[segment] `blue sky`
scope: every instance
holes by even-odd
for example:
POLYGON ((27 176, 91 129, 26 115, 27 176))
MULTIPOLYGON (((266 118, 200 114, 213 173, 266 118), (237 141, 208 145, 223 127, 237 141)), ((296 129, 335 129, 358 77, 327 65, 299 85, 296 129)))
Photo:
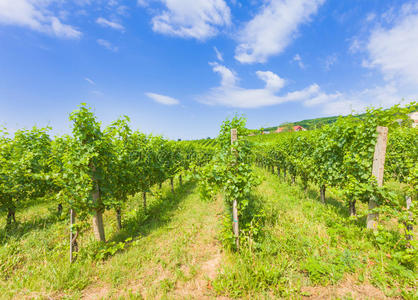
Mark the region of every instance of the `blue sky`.
POLYGON ((418 99, 418 3, 413 1, 357 0, 137 0, 74 0, 0 0, 0 123, 13 131, 18 128, 50 125, 57 134, 70 132, 68 114, 82 102, 88 103, 105 126, 123 114, 130 116, 133 128, 175 139, 216 137, 221 121, 237 112, 247 116, 249 128, 273 126, 284 122, 324 116, 346 114, 352 110, 360 112, 369 105, 385 107, 418 99))

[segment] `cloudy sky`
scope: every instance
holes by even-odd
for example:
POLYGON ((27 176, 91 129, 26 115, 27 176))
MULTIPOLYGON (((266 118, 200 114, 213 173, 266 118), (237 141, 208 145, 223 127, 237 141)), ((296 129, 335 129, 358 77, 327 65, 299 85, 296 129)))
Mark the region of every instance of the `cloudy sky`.
POLYGON ((67 133, 70 129, 68 114, 82 102, 88 102, 104 125, 124 114, 131 117, 133 128, 149 133, 161 134, 170 138, 203 138, 216 135, 221 121, 237 112, 245 114, 250 128, 257 128, 277 125, 283 122, 324 116, 346 114, 353 110, 359 112, 369 105, 385 107, 418 99, 418 2, 394 0, 174 0, 0 0, 0 123, 12 131, 16 128, 51 125, 56 133, 67 133))

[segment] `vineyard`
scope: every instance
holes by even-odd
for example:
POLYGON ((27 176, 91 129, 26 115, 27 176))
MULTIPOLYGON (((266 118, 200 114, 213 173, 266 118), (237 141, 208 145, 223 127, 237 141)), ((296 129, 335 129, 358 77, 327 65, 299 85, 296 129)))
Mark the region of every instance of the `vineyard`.
POLYGON ((3 128, 0 133, 0 298, 91 299, 148 299, 273 298, 416 299, 417 261, 416 225, 418 188, 418 128, 413 127, 407 114, 417 110, 416 102, 405 107, 395 106, 389 109, 369 109, 365 114, 341 117, 317 130, 251 136, 244 118, 237 116, 222 123, 218 138, 189 141, 173 141, 131 130, 129 117, 121 118, 104 128, 89 108, 83 104, 70 115, 73 134, 51 137, 49 128, 23 129, 10 134, 3 128))

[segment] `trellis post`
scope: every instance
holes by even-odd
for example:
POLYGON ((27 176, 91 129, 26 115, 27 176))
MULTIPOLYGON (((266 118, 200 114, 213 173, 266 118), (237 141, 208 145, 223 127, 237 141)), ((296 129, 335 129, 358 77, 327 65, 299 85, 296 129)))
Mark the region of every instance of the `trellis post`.
POLYGON ((75 214, 73 209, 70 209, 70 263, 72 263, 74 259, 73 257, 73 253, 75 252, 74 245, 75 241, 73 232, 73 228, 72 228, 75 221, 75 214))
MULTIPOLYGON (((239 249, 239 223, 238 214, 237 201, 235 198, 233 201, 232 213, 233 215, 233 230, 235 239, 235 243, 238 251, 239 249)), ((237 142, 237 129, 231 129, 231 145, 232 145, 237 142)), ((234 149, 231 150, 234 151, 234 149)))
MULTIPOLYGON (((388 129, 387 127, 378 126, 377 129, 378 136, 377 137, 377 141, 375 147, 373 162, 372 171, 372 175, 376 178, 378 187, 383 185, 384 166, 387 143, 388 129)), ((377 226, 378 214, 376 213, 369 213, 367 217, 367 228, 370 229, 376 230, 377 226)), ((377 205, 374 199, 370 199, 368 206, 369 210, 374 209, 377 205)))

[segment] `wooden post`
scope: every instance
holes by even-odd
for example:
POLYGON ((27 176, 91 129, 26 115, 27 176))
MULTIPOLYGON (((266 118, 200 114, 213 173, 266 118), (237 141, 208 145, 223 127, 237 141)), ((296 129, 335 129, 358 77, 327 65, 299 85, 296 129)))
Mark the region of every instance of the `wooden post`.
MULTIPOLYGON (((409 212, 409 222, 406 222, 406 239, 408 242, 408 247, 411 247, 409 241, 411 241, 413 238, 413 234, 412 236, 413 231, 412 220, 413 222, 413 217, 412 212, 409 212)), ((408 211, 409 211, 412 204, 412 198, 409 196, 407 196, 406 199, 406 207, 408 211)))
MULTIPOLYGON (((387 127, 378 126, 377 131, 378 135, 377 140, 375 147, 372 170, 372 174, 377 180, 378 187, 383 185, 384 168, 386 149, 387 143, 388 129, 387 127)), ((377 213, 369 213, 367 217, 367 228, 375 230, 377 229, 377 225, 378 215, 377 213)), ((374 209, 378 204, 371 198, 368 206, 369 210, 374 209)))
POLYGON ((356 209, 356 200, 354 200, 356 199, 352 200, 349 202, 349 206, 350 216, 352 217, 357 216, 356 209))
MULTIPOLYGON (((235 238, 235 243, 238 251, 239 249, 239 225, 238 212, 237 201, 235 198, 233 201, 232 213, 233 215, 233 230, 235 238)), ((237 140, 237 129, 231 129, 231 144, 234 144, 237 140)))
POLYGON ((74 235, 72 231, 72 227, 74 223, 75 219, 75 214, 73 210, 74 209, 70 209, 70 263, 74 262, 73 261, 74 243, 74 235))
POLYGON ((143 208, 146 213, 147 207, 146 192, 144 192, 142 193, 143 203, 143 208))
POLYGON ((121 230, 122 228, 122 223, 121 208, 119 207, 120 208, 116 208, 116 216, 118 229, 121 230))
POLYGON ((15 214, 15 207, 13 206, 14 207, 10 207, 8 208, 7 221, 7 225, 10 225, 12 222, 16 223, 15 214))
POLYGON ((170 178, 171 192, 174 193, 174 186, 173 177, 170 178))
POLYGON ((320 191, 320 198, 322 203, 325 203, 325 199, 326 187, 324 183, 322 186, 321 184, 320 191))
POLYGON ((239 223, 238 214, 237 201, 235 198, 233 201, 233 230, 235 238, 235 242, 237 249, 238 251, 239 249, 239 223))

